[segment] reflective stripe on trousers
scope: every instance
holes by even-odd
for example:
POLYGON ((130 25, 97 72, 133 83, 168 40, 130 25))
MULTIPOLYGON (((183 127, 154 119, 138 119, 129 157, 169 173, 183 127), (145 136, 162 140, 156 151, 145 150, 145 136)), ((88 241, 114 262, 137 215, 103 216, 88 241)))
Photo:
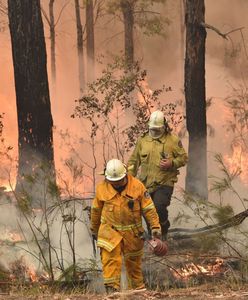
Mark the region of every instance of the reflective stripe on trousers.
POLYGON ((129 252, 123 251, 124 244, 123 240, 110 252, 106 251, 105 249, 101 248, 101 259, 102 263, 103 271, 104 284, 111 286, 117 289, 121 288, 120 287, 121 272, 122 262, 122 254, 123 254, 126 270, 128 282, 128 288, 139 288, 144 287, 142 269, 141 267, 142 261, 143 250, 133 251, 135 252, 129 252))

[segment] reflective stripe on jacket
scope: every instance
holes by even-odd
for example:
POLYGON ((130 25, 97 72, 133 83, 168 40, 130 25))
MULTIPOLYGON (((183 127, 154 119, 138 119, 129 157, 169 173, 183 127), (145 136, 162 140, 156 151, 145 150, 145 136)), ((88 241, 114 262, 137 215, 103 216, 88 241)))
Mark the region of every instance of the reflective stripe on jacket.
POLYGON ((177 176, 179 173, 178 168, 179 168, 185 165, 188 159, 185 149, 184 149, 180 140, 176 135, 170 133, 164 134, 160 139, 153 139, 147 132, 147 134, 139 138, 136 145, 134 150, 128 162, 128 166, 130 167, 130 173, 134 176, 136 176, 140 166, 140 172, 138 178, 141 180, 150 193, 156 189, 156 186, 163 185, 173 186, 176 181, 177 183, 177 176), (160 170, 160 160, 163 158, 167 158, 171 159, 173 165, 171 169, 167 170, 160 170))
MULTIPOLYGON (((111 252, 120 242, 124 238, 128 239, 134 236, 136 237, 140 237, 144 231, 142 224, 142 213, 149 223, 151 228, 160 228, 158 216, 154 205, 144 185, 137 179, 130 175, 128 175, 128 182, 126 187, 120 194, 105 180, 99 184, 96 189, 96 195, 93 201, 91 209, 91 231, 98 236, 97 245, 111 252), (128 204, 131 200, 132 205, 128 204)), ((136 246, 134 244, 134 252, 136 246)))

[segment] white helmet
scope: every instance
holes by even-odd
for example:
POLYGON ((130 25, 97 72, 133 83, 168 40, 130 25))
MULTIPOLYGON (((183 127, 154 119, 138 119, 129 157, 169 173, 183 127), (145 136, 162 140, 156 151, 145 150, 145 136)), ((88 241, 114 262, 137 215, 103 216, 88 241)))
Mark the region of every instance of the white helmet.
POLYGON ((105 173, 105 175, 106 179, 110 181, 118 181, 122 179, 126 176, 127 172, 125 165, 119 160, 117 159, 113 159, 109 161, 108 162, 106 166, 105 173))
POLYGON ((164 126, 165 124, 165 120, 164 113, 162 111, 156 110, 158 111, 154 111, 150 116, 150 118, 148 124, 149 128, 160 128, 164 126))

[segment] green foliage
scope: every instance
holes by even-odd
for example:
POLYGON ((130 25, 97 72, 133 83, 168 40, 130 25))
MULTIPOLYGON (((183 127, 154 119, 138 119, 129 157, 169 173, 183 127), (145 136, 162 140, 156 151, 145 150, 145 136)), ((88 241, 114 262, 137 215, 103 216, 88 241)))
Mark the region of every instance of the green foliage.
MULTIPOLYGON (((160 35, 165 36, 166 28, 170 24, 170 20, 168 18, 164 17, 160 14, 161 5, 164 5, 166 2, 166 0, 125 0, 129 2, 132 8, 134 20, 135 25, 139 27, 145 35, 149 36, 160 35)), ((113 0, 109 0, 107 3, 106 11, 110 14, 116 15, 120 14, 121 9, 120 5, 120 1, 113 0)))
POLYGON ((218 223, 223 224, 227 222, 228 220, 229 219, 234 216, 234 212, 232 206, 230 205, 224 205, 226 206, 222 206, 216 207, 216 211, 213 213, 213 217, 217 220, 218 223))
POLYGON ((91 127, 91 138, 95 138, 99 132, 106 128, 104 139, 105 143, 108 140, 116 145, 116 149, 117 157, 124 157, 124 151, 127 151, 136 143, 137 137, 147 130, 147 123, 151 111, 154 107, 159 108, 165 113, 169 122, 176 126, 183 120, 183 116, 176 121, 173 118, 176 112, 176 104, 171 104, 161 105, 159 98, 163 92, 171 91, 171 87, 165 88, 165 87, 152 91, 145 88, 147 74, 145 70, 142 70, 137 62, 128 71, 124 59, 116 57, 112 64, 108 64, 106 68, 102 71, 102 76, 89 85, 87 93, 80 99, 76 101, 76 106, 72 117, 84 118, 90 121, 91 127), (129 126, 121 125, 123 123, 131 124, 129 126), (126 122, 127 117, 132 121, 126 122))
POLYGON ((231 131, 241 138, 242 137, 246 139, 248 136, 248 92, 247 88, 243 87, 241 87, 237 89, 233 88, 233 94, 225 99, 225 103, 228 108, 229 108, 232 115, 232 118, 229 119, 229 121, 226 126, 228 131, 231 131))
POLYGON ((220 196, 223 192, 224 192, 230 189, 232 189, 232 182, 239 176, 241 171, 240 168, 238 168, 232 172, 230 172, 226 165, 225 165, 223 157, 221 154, 216 154, 215 157, 215 161, 218 163, 220 171, 222 172, 223 176, 224 177, 208 176, 213 180, 210 191, 214 191, 219 193, 220 196))
POLYGON ((210 234, 212 235, 205 236, 203 235, 198 237, 198 239, 196 239, 196 244, 197 244, 196 248, 202 253, 208 253, 210 252, 219 250, 219 248, 221 244, 221 242, 219 234, 210 234))
POLYGON ((56 182, 56 181, 49 179, 48 182, 48 192, 51 196, 51 197, 55 198, 59 198, 60 196, 60 192, 61 192, 59 187, 56 182))
POLYGON ((34 184, 35 183, 37 179, 35 175, 27 174, 24 175, 24 179, 27 183, 32 184, 34 184))
POLYGON ((142 1, 145 2, 144 6, 140 5, 138 9, 139 13, 136 14, 136 20, 137 24, 141 29, 143 33, 144 34, 150 37, 156 35, 160 35, 165 36, 166 32, 166 27, 170 25, 170 20, 167 18, 161 15, 159 12, 155 11, 151 11, 149 6, 153 5, 153 3, 151 4, 147 4, 148 1, 142 1))
POLYGON ((32 201, 32 196, 27 192, 23 190, 19 195, 17 199, 17 204, 20 211, 25 214, 30 214, 32 206, 31 207, 32 201))

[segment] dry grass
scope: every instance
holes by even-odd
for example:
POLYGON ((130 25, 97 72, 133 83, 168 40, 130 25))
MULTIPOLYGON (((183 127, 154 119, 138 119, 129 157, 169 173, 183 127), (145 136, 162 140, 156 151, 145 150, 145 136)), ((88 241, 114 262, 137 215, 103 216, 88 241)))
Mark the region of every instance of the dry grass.
POLYGON ((28 290, 30 291, 25 290, 17 292, 11 292, 8 294, 0 294, 0 299, 3 300, 23 300, 21 299, 30 300, 101 300, 99 299, 107 300, 118 299, 125 300, 166 299, 174 300, 178 299, 183 300, 188 300, 192 299, 199 300, 211 299, 236 300, 241 300, 248 299, 248 283, 241 286, 237 286, 236 288, 228 286, 224 284, 219 285, 211 284, 207 284, 199 286, 190 288, 176 289, 170 289, 164 292, 152 291, 146 291, 138 293, 126 292, 121 293, 117 293, 109 295, 90 294, 88 293, 84 294, 79 291, 66 294, 58 293, 54 293, 52 294, 48 291, 28 290))

